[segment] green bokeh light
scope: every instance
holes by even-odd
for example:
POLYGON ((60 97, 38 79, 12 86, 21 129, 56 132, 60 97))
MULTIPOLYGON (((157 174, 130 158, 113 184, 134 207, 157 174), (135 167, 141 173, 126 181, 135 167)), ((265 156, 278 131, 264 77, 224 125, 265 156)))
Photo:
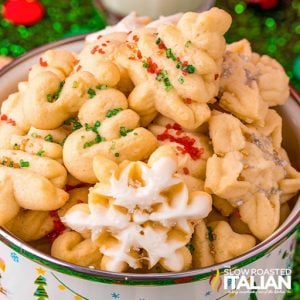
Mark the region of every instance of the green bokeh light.
POLYGON ((243 2, 239 2, 241 3, 236 4, 234 9, 237 14, 241 14, 245 11, 246 7, 246 4, 243 2))
POLYGON ((265 22, 265 26, 269 28, 272 28, 276 27, 276 23, 274 19, 270 17, 266 18, 265 22))

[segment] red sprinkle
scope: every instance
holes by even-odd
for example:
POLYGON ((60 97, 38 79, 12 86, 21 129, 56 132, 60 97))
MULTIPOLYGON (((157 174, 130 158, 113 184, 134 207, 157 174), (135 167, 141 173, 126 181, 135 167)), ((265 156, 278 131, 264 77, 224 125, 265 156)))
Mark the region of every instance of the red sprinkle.
POLYGON ((106 43, 110 43, 110 40, 107 40, 106 43))
POLYGON ((78 71, 83 67, 80 65, 79 64, 76 70, 77 71, 78 71))
POLYGON ((150 56, 147 60, 147 62, 149 66, 147 67, 147 71, 152 74, 156 74, 158 70, 158 68, 157 64, 153 62, 151 57, 150 56))
POLYGON ((2 121, 6 121, 7 123, 13 125, 11 126, 16 126, 16 123, 13 119, 9 118, 8 117, 6 114, 2 114, 4 115, 1 115, 1 119, 2 121))
POLYGON ((216 81, 219 77, 219 74, 215 74, 214 78, 216 81))
POLYGON ((166 49, 166 47, 163 41, 161 39, 158 45, 159 49, 166 49))
POLYGON ((51 243, 61 234, 63 233, 66 228, 64 224, 61 221, 58 214, 57 210, 55 211, 50 211, 49 214, 53 220, 53 222, 54 228, 52 232, 51 232, 46 236, 51 243))
POLYGON ((187 104, 191 104, 192 103, 192 99, 191 98, 188 98, 184 99, 184 102, 187 104))
POLYGON ((8 119, 7 115, 3 114, 2 116, 1 114, 1 120, 5 121, 9 120, 8 119))
POLYGON ((138 50, 137 53, 137 57, 140 59, 142 59, 142 55, 140 50, 138 50))
POLYGON ((183 170, 184 174, 187 175, 189 174, 189 169, 186 167, 184 167, 183 170))
POLYGON ((97 51, 99 47, 97 44, 96 47, 95 45, 91 51, 91 54, 95 54, 97 51))
POLYGON ((139 37, 136 35, 134 35, 133 38, 134 41, 137 42, 139 41, 139 37))
POLYGON ((99 35, 98 34, 97 39, 101 39, 103 36, 104 35, 99 35))
POLYGON ((74 62, 74 66, 75 66, 81 61, 77 59, 76 59, 74 62))
POLYGON ((169 131, 170 130, 181 131, 182 129, 180 125, 176 123, 172 124, 167 124, 166 127, 165 131, 161 134, 157 136, 158 141, 163 141, 168 140, 171 142, 175 142, 183 146, 183 148, 178 146, 177 149, 179 151, 183 154, 189 154, 192 159, 195 160, 199 159, 204 152, 204 149, 195 147, 194 145, 196 141, 195 139, 188 136, 176 136, 176 132, 174 137, 169 131))
POLYGON ((108 45, 106 43, 102 43, 102 46, 105 47, 108 45))
POLYGON ((101 48, 97 51, 101 54, 105 54, 106 52, 101 48))
POLYGON ((40 61, 39 61, 41 66, 43 67, 47 67, 48 65, 48 64, 45 60, 44 62, 42 57, 40 57, 40 61))

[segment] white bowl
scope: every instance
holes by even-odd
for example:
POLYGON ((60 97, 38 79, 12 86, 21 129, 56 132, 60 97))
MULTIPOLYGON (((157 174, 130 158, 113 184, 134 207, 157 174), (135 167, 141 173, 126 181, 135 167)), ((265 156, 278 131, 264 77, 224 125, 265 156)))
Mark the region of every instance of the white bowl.
MULTIPOLYGON (((5 230, 0 228, 0 299, 26 300, 33 299, 39 299, 38 293, 46 293, 49 298, 39 298, 41 299, 64 300, 84 299, 95 300, 113 299, 128 300, 178 300, 187 299, 191 300, 210 299, 249 299, 250 290, 245 289, 245 294, 240 291, 232 291, 224 286, 225 282, 229 284, 228 275, 229 270, 237 273, 256 270, 261 270, 254 276, 247 275, 248 282, 255 280, 257 287, 261 281, 260 273, 273 269, 284 269, 291 270, 292 261, 296 238, 296 229, 299 222, 300 197, 293 210, 285 222, 266 240, 262 242, 248 252, 234 259, 209 267, 178 273, 146 274, 118 273, 106 272, 82 267, 61 261, 42 253, 26 244, 5 230)), ((79 53, 84 43, 84 36, 78 36, 46 45, 31 51, 11 63, 0 72, 1 87, 0 104, 11 93, 16 91, 18 81, 26 80, 29 68, 37 61, 42 52, 52 48, 65 49, 79 53)), ((291 97, 286 104, 278 109, 284 120, 283 124, 284 146, 288 152, 294 166, 300 168, 300 105, 291 97)), ((259 299, 282 299, 285 291, 269 288, 252 292, 259 299)), ((289 274, 285 279, 290 280, 289 274)), ((277 283, 278 278, 274 276, 277 283)))

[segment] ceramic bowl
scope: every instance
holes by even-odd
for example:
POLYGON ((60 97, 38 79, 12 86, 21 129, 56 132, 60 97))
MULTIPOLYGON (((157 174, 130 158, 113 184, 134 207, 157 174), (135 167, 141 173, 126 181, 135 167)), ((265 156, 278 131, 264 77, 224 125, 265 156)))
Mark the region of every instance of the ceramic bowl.
MULTIPOLYGON (((117 273, 107 272, 82 267, 61 261, 42 253, 23 242, 5 230, 0 228, 0 299, 27 300, 31 299, 70 300, 78 299, 101 300, 111 299, 130 300, 171 300, 229 299, 257 299, 282 299, 284 295, 284 289, 288 284, 284 285, 280 291, 273 283, 273 288, 269 286, 265 289, 261 289, 261 273, 274 269, 290 270, 283 276, 287 283, 290 279, 289 274, 292 266, 293 256, 296 240, 296 230, 299 220, 300 199, 297 200, 292 212, 283 224, 266 240, 262 242, 248 252, 234 259, 209 267, 178 273, 146 274, 117 273), (234 289, 233 279, 228 279, 229 270, 241 280, 245 277, 250 287, 234 289)), ((8 95, 16 90, 18 82, 26 79, 30 67, 37 61, 43 51, 53 48, 65 49, 79 53, 84 43, 84 36, 78 36, 53 43, 36 49, 14 61, 0 72, 1 91, 0 98, 0 104, 8 95)), ((283 124, 284 146, 288 152, 294 166, 299 169, 300 165, 300 106, 292 96, 286 104, 278 109, 284 120, 283 124)))

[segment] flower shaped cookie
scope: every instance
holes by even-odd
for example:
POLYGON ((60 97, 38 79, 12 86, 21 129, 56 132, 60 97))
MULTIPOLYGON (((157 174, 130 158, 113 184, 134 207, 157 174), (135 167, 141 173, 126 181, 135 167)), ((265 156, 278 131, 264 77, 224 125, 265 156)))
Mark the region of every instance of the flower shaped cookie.
POLYGON ((88 204, 80 204, 73 207, 66 213, 63 220, 70 228, 82 233, 91 232, 92 239, 98 243, 100 251, 103 255, 101 262, 101 269, 112 271, 125 271, 130 267, 135 269, 141 268, 144 264, 151 268, 159 262, 167 271, 181 271, 189 268, 191 261, 191 257, 186 247, 191 237, 195 223, 200 219, 206 217, 211 209, 211 199, 209 195, 201 191, 190 192, 182 180, 175 174, 177 167, 176 155, 172 148, 167 147, 154 153, 150 159, 148 165, 142 162, 125 162, 119 165, 101 155, 95 158, 94 165, 99 182, 90 191, 88 204))

